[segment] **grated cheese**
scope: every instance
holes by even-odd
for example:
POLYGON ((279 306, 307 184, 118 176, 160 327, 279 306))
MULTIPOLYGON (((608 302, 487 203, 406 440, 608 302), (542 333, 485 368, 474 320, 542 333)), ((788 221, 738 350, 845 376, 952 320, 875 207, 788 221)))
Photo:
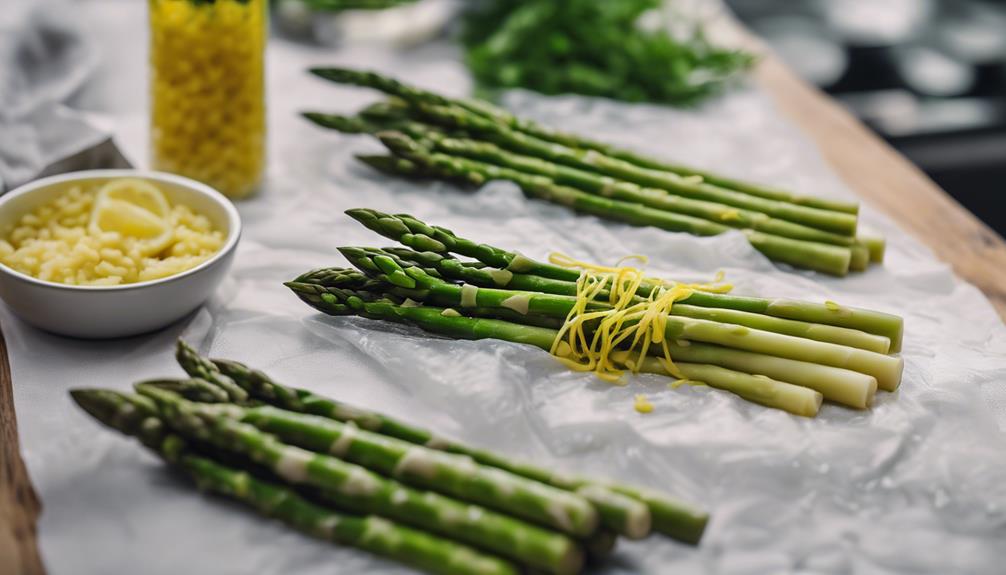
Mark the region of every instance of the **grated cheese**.
POLYGON ((467 283, 461 286, 460 301, 461 307, 476 307, 477 301, 478 287, 467 283))
POLYGON ((495 284, 499 286, 504 286, 508 285, 511 280, 513 276, 513 272, 506 270, 497 269, 489 271, 489 273, 495 284))

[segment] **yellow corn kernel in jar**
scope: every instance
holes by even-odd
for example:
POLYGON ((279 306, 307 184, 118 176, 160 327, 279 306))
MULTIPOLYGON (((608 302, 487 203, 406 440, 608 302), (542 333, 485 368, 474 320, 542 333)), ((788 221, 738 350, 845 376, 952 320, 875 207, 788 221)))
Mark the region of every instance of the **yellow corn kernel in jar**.
POLYGON ((207 183, 232 198, 244 197, 256 189, 264 170, 265 152, 264 51, 267 34, 266 0, 150 0, 151 132, 152 165, 158 169, 181 174, 207 183))

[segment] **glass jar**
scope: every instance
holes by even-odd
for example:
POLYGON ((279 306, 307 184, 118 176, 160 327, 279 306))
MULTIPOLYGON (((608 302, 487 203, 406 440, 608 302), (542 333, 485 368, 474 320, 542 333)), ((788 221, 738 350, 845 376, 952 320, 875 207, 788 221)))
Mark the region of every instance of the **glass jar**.
POLYGON ((263 175, 265 160, 264 50, 267 36, 267 0, 149 0, 150 16, 151 116, 151 162, 154 169, 180 174, 204 182, 233 199, 244 197, 256 189, 263 175))

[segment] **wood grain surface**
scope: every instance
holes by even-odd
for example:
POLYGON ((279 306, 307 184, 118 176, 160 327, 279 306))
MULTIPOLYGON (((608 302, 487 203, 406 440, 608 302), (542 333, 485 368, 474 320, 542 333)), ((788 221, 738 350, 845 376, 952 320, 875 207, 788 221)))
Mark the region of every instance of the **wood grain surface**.
POLYGON ((920 170, 831 99, 799 78, 773 56, 767 55, 757 69, 756 78, 761 87, 774 97, 778 106, 813 139, 830 165, 866 204, 886 214, 905 231, 930 248, 938 258, 951 265, 959 276, 978 287, 989 299, 1002 318, 1006 320, 1006 241, 940 188, 920 170))
POLYGON ((14 575, 43 575, 45 571, 38 551, 36 539, 36 523, 41 507, 20 454, 16 419, 13 402, 13 392, 10 366, 5 338, 0 328, 0 573, 14 575))

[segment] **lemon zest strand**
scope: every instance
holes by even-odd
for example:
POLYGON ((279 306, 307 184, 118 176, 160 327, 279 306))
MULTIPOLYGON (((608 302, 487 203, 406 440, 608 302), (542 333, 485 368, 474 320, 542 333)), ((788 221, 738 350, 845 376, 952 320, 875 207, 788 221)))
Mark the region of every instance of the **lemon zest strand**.
POLYGON ((723 283, 724 273, 720 270, 710 283, 682 283, 647 277, 641 269, 621 264, 632 259, 647 263, 645 256, 633 255, 620 259, 616 266, 603 266, 577 260, 557 252, 549 255, 550 264, 582 270, 576 284, 576 298, 549 351, 565 365, 575 371, 591 371, 602 380, 620 385, 626 368, 633 373, 638 373, 652 345, 660 347, 656 359, 666 372, 680 380, 687 380, 673 361, 666 338, 667 321, 675 302, 687 299, 695 292, 728 293, 733 285, 723 283), (559 355, 560 343, 566 343, 565 356, 559 355), (640 293, 644 283, 649 285, 645 298, 640 293), (597 301, 607 289, 607 302, 597 301), (592 337, 588 336, 588 324, 594 324, 592 337))

